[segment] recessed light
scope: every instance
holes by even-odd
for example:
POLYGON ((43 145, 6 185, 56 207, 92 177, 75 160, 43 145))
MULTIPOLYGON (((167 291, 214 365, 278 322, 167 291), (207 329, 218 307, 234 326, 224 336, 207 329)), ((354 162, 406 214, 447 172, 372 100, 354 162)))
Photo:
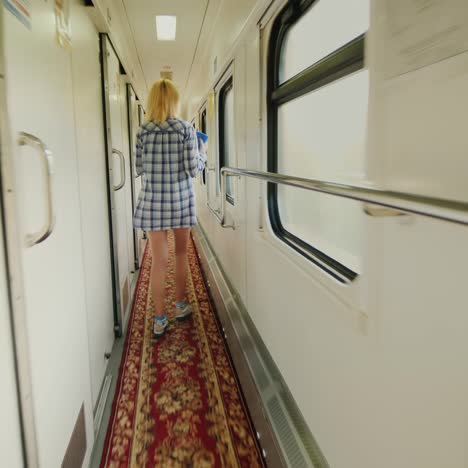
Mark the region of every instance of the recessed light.
POLYGON ((157 39, 163 41, 171 41, 175 40, 176 36, 176 16, 156 16, 156 29, 157 39))

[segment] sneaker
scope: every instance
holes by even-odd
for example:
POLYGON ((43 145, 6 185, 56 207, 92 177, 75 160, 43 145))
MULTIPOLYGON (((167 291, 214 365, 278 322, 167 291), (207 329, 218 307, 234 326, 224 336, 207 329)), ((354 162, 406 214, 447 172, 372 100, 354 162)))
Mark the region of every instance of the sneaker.
POLYGON ((175 312, 175 318, 180 321, 184 320, 189 317, 192 313, 192 309, 190 305, 185 301, 184 301, 180 303, 176 303, 175 312))
POLYGON ((162 316, 164 317, 155 317, 154 319, 153 334, 155 337, 159 337, 163 335, 164 335, 165 332, 167 327, 168 327, 169 323, 166 316, 162 316))

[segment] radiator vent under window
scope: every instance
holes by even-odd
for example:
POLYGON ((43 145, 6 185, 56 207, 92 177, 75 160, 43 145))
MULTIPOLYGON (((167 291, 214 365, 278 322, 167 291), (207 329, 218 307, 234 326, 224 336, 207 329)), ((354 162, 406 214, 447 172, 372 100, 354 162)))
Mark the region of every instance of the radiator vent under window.
POLYGON ((280 402, 276 396, 273 396, 267 404, 267 406, 272 420, 280 440, 283 446, 289 462, 290 466, 296 468, 306 468, 309 466, 305 459, 293 434, 290 429, 290 425, 280 402))

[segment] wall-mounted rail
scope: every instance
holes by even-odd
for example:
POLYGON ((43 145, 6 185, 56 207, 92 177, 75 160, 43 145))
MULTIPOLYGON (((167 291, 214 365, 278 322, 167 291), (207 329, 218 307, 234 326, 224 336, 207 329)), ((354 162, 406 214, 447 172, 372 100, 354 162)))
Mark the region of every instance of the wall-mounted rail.
MULTIPOLYGON (((443 199, 407 193, 382 190, 296 177, 280 174, 239 168, 223 167, 221 171, 221 204, 219 210, 210 209, 224 228, 234 228, 234 224, 226 224, 225 215, 226 189, 226 178, 234 176, 241 177, 248 177, 272 183, 296 187, 308 190, 363 202, 368 205, 380 206, 394 211, 394 215, 409 214, 414 214, 463 225, 468 225, 468 203, 466 202, 443 199)), ((371 216, 380 216, 378 211, 369 210, 367 206, 364 211, 371 216)), ((389 210, 384 210, 385 216, 389 215, 389 210)))

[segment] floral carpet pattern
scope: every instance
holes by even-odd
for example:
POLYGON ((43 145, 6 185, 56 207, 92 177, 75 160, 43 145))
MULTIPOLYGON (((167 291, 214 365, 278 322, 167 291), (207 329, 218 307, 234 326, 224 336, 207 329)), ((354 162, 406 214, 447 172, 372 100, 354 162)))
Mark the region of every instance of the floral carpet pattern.
POLYGON ((101 463, 101 468, 146 467, 177 468, 244 467, 253 468, 265 466, 257 444, 254 432, 218 322, 210 301, 193 243, 189 245, 189 268, 187 296, 193 308, 192 317, 184 322, 176 322, 173 317, 174 290, 174 240, 171 234, 169 240, 170 257, 168 271, 166 308, 170 324, 165 336, 156 340, 152 336, 152 303, 150 287, 151 251, 147 249, 142 263, 126 340, 112 412, 101 463))

